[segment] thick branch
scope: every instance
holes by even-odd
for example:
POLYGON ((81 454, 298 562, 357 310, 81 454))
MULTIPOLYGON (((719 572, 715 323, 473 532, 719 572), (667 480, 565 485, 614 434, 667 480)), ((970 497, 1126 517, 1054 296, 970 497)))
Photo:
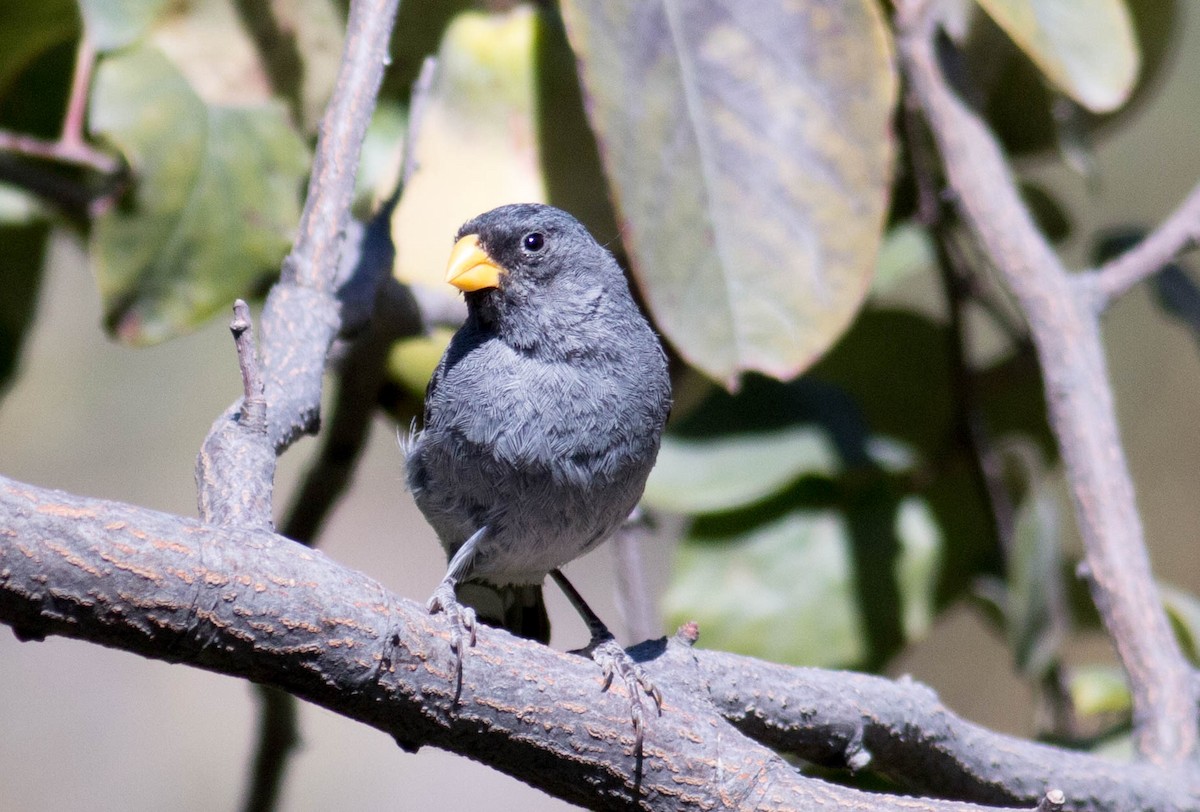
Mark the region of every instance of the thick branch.
POLYGON ((1197 720, 1196 697, 1190 671, 1169 626, 1153 580, 1127 463, 1120 444, 1112 392, 1107 372, 1094 298, 1084 296, 1038 230, 1024 205, 996 141, 979 118, 954 95, 945 82, 934 57, 932 22, 919 10, 929 4, 912 0, 899 6, 900 49, 908 77, 930 125, 964 220, 1014 293, 1029 324, 1044 375, 1050 421, 1062 451, 1085 549, 1093 596, 1129 678, 1133 696, 1136 743, 1140 754, 1158 763, 1178 763, 1188 759, 1196 746, 1197 720))
POLYGON ((645 665, 666 698, 663 715, 649 725, 640 773, 632 760, 628 707, 618 685, 604 693, 598 671, 591 661, 484 628, 466 659, 462 699, 453 704, 453 668, 446 622, 321 554, 263 530, 218 528, 144 509, 45 490, 0 478, 0 620, 28 639, 60 634, 273 685, 393 735, 407 750, 430 744, 483 761, 561 798, 593 808, 690 809, 787 809, 828 807, 891 810, 961 810, 982 808, 958 803, 866 794, 803 777, 776 755, 732 728, 727 719, 764 741, 828 762, 830 758, 903 776, 913 784, 937 765, 943 792, 977 797, 980 785, 1013 786, 1028 808, 1036 801, 1032 787, 1089 776, 1076 797, 1068 790, 1068 809, 1200 809, 1200 795, 1183 784, 1185 775, 1116 763, 997 736, 957 721, 920 686, 852 675, 786 668, 730 655, 695 652, 680 643, 644 645, 645 665))
POLYGON ((1034 806, 1049 787, 1064 791, 1068 809, 1193 809, 1200 805, 1200 785, 1194 771, 1171 776, 1162 769, 1148 764, 1117 765, 1086 754, 1028 742, 993 732, 954 716, 928 687, 908 680, 894 681, 875 676, 807 668, 791 668, 719 652, 705 652, 700 660, 714 700, 721 714, 748 735, 772 747, 818 763, 854 763, 887 776, 914 790, 983 803, 1034 806))
POLYGON ((1126 292, 1137 283, 1156 273, 1182 253, 1200 243, 1200 184, 1198 184, 1179 207, 1159 226, 1136 245, 1098 268, 1090 278, 1101 298, 1101 306, 1106 305, 1126 292))

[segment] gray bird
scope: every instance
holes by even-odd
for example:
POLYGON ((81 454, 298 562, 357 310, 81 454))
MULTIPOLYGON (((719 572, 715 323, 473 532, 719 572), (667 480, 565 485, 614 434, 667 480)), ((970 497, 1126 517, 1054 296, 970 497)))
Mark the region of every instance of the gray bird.
POLYGON ((449 556, 449 570, 429 601, 429 611, 449 614, 460 679, 464 640, 473 643, 475 617, 545 643, 550 633, 540 586, 549 573, 587 623, 592 639, 587 651, 604 669, 606 686, 615 672, 629 686, 637 741, 642 733, 639 685, 659 703, 660 697, 604 625, 562 575, 559 568, 603 543, 626 519, 641 497, 672 402, 666 359, 659 340, 637 308, 618 263, 572 215, 547 205, 523 204, 500 207, 470 220, 460 229, 448 263, 447 281, 465 293, 468 319, 452 339, 427 388, 423 429, 410 440, 406 460, 408 486, 449 556))

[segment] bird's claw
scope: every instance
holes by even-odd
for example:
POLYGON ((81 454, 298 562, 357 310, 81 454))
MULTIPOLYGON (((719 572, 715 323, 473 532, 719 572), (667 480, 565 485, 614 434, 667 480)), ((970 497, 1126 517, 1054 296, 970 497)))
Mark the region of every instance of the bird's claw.
POLYGON ((445 613, 450 625, 450 647, 455 659, 455 703, 460 699, 463 680, 463 661, 466 647, 473 647, 476 643, 476 614, 472 608, 461 603, 455 595, 453 584, 441 583, 427 602, 427 610, 432 614, 445 613))
POLYGON ((602 669, 604 679, 602 689, 607 691, 615 677, 619 677, 630 698, 630 713, 635 736, 635 754, 641 755, 645 728, 645 710, 642 698, 643 693, 653 699, 657 715, 661 715, 663 699, 661 693, 638 663, 634 661, 612 636, 608 635, 593 641, 585 651, 602 669))

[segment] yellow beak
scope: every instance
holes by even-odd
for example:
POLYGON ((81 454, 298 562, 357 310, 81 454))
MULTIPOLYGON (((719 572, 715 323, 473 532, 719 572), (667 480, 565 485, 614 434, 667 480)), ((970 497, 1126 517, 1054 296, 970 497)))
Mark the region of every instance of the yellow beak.
POLYGON ((503 269, 480 245, 478 235, 467 235, 458 240, 452 249, 447 265, 445 281, 464 292, 469 292, 498 287, 503 269))

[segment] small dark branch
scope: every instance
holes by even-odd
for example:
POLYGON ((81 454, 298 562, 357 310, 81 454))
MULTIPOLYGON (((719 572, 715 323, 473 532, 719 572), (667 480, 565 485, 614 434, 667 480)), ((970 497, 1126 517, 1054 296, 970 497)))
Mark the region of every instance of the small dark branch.
POLYGON ((243 397, 240 420, 245 425, 255 431, 265 433, 266 408, 263 383, 257 357, 257 350, 249 308, 244 300, 239 299, 234 302, 234 317, 229 327, 234 337, 243 385, 243 397))
POLYGON ((284 263, 282 281, 319 291, 331 292, 350 212, 362 142, 375 107, 376 98, 388 57, 388 45, 399 0, 355 0, 351 3, 344 47, 334 92, 321 123, 313 169, 296 244, 284 263))
POLYGON ((982 121, 957 98, 945 82, 934 54, 935 25, 924 2, 897 3, 898 43, 904 69, 932 131, 961 216, 1014 295, 1028 323, 1043 373, 1050 422, 1061 450, 1093 580, 1092 595, 1131 683, 1136 746, 1143 757, 1158 763, 1182 763, 1191 757, 1197 740, 1197 704, 1189 669, 1170 627, 1152 575, 1128 466, 1121 444, 1094 299, 1084 295, 1036 227, 1021 197, 999 146, 982 121))
POLYGON ((407 130, 403 146, 400 179, 392 199, 397 201, 402 192, 408 185, 419 166, 416 158, 417 146, 424 120, 427 115, 438 61, 432 56, 427 56, 424 60, 418 76, 413 86, 410 98, 407 130))
POLYGON ((911 88, 906 90, 903 120, 914 182, 917 189, 918 219, 929 231, 934 241, 938 268, 946 298, 949 321, 951 378, 956 395, 957 438, 969 448, 975 482, 989 508, 996 540, 1007 557, 1011 545, 1015 523, 1015 512, 1003 476, 1003 472, 986 426, 974 376, 967 355, 967 325, 963 315, 964 305, 970 295, 973 277, 965 257, 958 248, 941 194, 941 173, 920 116, 919 102, 911 88))
POLYGON ((841 756, 915 784, 937 783, 946 797, 1022 797, 1031 809, 1050 785, 1065 791, 1073 809, 1182 810, 1200 807, 1194 767, 1172 771, 1145 764, 1125 764, 1000 736, 956 719, 922 686, 863 675, 784 667, 733 655, 695 650, 680 640, 651 643, 636 656, 664 695, 663 713, 648 724, 640 785, 635 782, 627 699, 620 684, 601 691, 602 675, 591 661, 484 627, 465 661, 461 698, 455 703, 449 624, 417 604, 392 595, 372 579, 266 530, 223 528, 123 504, 78 497, 0 478, 0 620, 32 638, 63 635, 270 685, 388 733, 410 751, 429 744, 479 760, 568 801, 591 808, 773 810, 827 808, 890 810, 983 810, 963 802, 864 793, 805 777, 754 738, 815 760, 841 756))
POLYGON ((1142 280, 1156 273, 1182 253, 1197 246, 1200 236, 1200 185, 1197 185, 1179 207, 1156 229, 1132 248, 1101 266, 1092 274, 1080 278, 1094 286, 1099 297, 1098 306, 1101 310, 1142 280))
POLYGON ((635 514, 616 534, 612 541, 616 559, 616 584, 619 608, 625 623, 628 639, 638 641, 654 638, 662 633, 662 623, 647 579, 643 548, 651 532, 646 526, 644 517, 635 514))
POLYGON ((297 706, 294 696, 271 686, 257 685, 261 710, 259 736, 249 784, 251 788, 242 806, 243 812, 269 812, 277 808, 284 775, 290 754, 300 743, 297 719, 297 706))

